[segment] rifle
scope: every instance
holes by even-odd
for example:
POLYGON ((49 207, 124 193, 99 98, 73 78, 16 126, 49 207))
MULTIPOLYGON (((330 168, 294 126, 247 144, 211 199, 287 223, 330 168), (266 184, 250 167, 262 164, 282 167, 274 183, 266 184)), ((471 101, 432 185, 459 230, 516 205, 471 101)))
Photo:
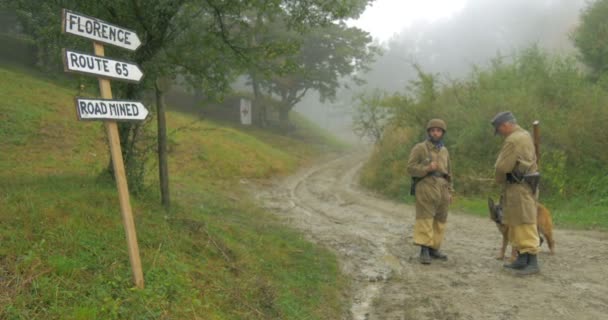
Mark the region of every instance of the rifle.
MULTIPOLYGON (((539 124, 540 124, 539 120, 535 120, 533 123, 533 141, 535 149, 536 158, 537 170, 539 173, 540 169, 540 131, 539 124)), ((540 176, 539 175, 539 179, 536 183, 536 187, 533 190, 537 199, 539 198, 539 190, 538 186, 540 178, 540 176)))
POLYGON ((539 168, 538 170, 540 171, 540 135, 539 120, 535 120, 533 123, 533 139, 535 150, 537 167, 539 168))

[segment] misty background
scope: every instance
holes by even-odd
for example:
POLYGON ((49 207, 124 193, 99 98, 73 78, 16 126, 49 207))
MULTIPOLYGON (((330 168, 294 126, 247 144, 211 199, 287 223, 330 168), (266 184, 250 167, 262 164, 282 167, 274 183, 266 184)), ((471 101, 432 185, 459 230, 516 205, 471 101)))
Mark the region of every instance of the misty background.
MULTIPOLYGON (((577 54, 569 37, 578 24, 581 10, 588 4, 588 0, 468 0, 461 9, 452 12, 449 16, 431 20, 422 18, 412 21, 401 30, 395 30, 395 34, 387 40, 380 39, 379 34, 371 33, 375 40, 375 45, 382 47, 383 54, 377 57, 367 73, 358 75, 367 82, 361 86, 346 82, 334 101, 319 102, 319 96, 313 92, 307 94, 295 109, 340 138, 350 142, 360 141, 352 132, 353 98, 359 93, 368 92, 376 88, 389 92, 395 92, 405 89, 410 81, 418 76, 412 64, 417 63, 425 73, 440 74, 441 81, 446 82, 464 77, 472 71, 474 67, 484 68, 494 59, 500 56, 507 61, 517 51, 536 45, 555 54, 572 55, 577 54)), ((358 26, 357 21, 351 21, 351 25, 358 26)), ((383 5, 382 0, 372 5, 383 5)), ((385 22, 377 20, 378 25, 385 22)))

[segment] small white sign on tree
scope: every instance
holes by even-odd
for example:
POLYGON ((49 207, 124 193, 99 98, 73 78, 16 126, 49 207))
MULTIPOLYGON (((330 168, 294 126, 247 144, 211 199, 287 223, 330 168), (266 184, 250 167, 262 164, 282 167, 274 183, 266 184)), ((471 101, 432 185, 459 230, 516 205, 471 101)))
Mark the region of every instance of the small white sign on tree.
POLYGON ((246 125, 251 125, 252 123, 252 104, 250 100, 242 98, 240 101, 240 114, 241 124, 246 125))

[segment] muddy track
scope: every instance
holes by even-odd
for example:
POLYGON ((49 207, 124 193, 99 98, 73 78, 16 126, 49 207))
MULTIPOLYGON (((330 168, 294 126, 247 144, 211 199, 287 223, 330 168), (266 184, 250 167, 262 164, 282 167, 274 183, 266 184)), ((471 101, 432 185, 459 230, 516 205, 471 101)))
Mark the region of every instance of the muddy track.
POLYGON ((365 155, 347 155, 304 170, 270 186, 256 188, 256 194, 261 204, 282 218, 287 224, 300 230, 312 240, 334 251, 339 258, 342 270, 352 281, 351 306, 345 319, 549 319, 608 319, 608 234, 599 232, 555 230, 556 255, 551 256, 544 245, 540 255, 541 273, 530 277, 517 277, 503 270, 501 261, 495 259, 502 239, 491 220, 450 212, 443 251, 450 256, 448 262, 435 262, 428 267, 417 263, 418 247, 413 246, 411 240, 414 218, 414 207, 388 200, 361 189, 357 184, 357 172, 365 160, 365 155))

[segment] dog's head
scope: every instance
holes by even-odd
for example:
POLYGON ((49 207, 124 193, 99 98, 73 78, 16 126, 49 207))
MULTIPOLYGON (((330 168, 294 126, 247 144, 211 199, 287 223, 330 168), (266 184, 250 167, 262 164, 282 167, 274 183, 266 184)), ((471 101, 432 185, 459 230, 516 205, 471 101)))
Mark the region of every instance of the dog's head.
POLYGON ((502 195, 498 204, 494 203, 493 199, 489 198, 488 199, 488 205, 490 213, 490 217, 495 223, 502 224, 503 213, 502 208, 502 199, 503 201, 502 195))

